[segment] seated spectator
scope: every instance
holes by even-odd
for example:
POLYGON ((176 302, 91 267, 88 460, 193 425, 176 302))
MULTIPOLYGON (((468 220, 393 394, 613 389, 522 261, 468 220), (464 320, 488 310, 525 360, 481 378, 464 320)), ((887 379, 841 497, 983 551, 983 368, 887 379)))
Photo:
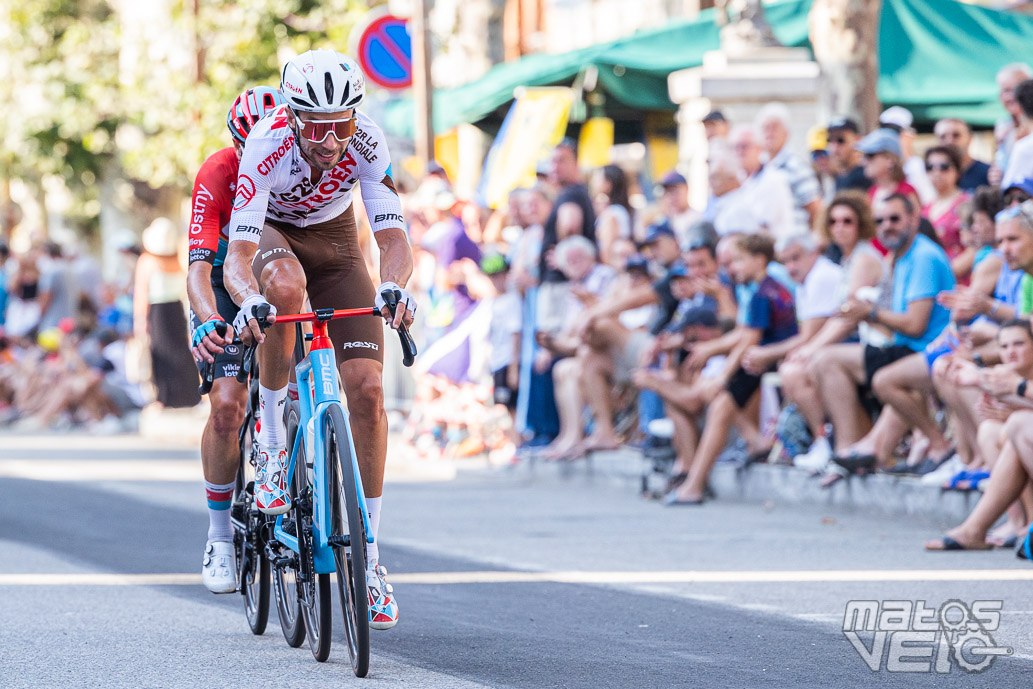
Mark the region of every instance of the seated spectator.
MULTIPOLYGON (((894 194, 874 205, 879 240, 892 253, 891 306, 887 309, 872 301, 851 297, 842 305, 840 317, 854 326, 864 321, 885 326, 895 334, 892 344, 882 348, 860 344, 838 344, 823 348, 814 357, 815 376, 822 402, 836 432, 836 451, 843 453, 860 441, 868 422, 856 389, 863 384, 869 391, 880 369, 922 350, 936 338, 947 324, 949 313, 934 299, 939 293, 953 288, 954 281, 946 256, 938 246, 923 235, 918 235, 918 208, 908 196, 894 194)), ((875 456, 855 446, 854 451, 859 458, 855 463, 874 467, 875 456)))
POLYGON ((703 216, 704 221, 711 222, 720 236, 742 232, 753 225, 754 221, 752 210, 747 207, 741 192, 741 179, 742 171, 737 160, 729 155, 722 153, 712 156, 709 160, 709 182, 712 195, 703 216))
POLYGON ((734 229, 747 233, 763 232, 774 239, 793 233, 794 226, 793 213, 793 197, 788 179, 783 172, 762 162, 759 138, 754 127, 738 126, 731 131, 730 140, 734 154, 746 176, 739 190, 740 197, 736 200, 752 216, 749 224, 734 229))
POLYGON ((690 242, 690 228, 701 219, 701 215, 689 205, 688 191, 688 183, 685 177, 673 169, 661 181, 662 193, 659 200, 660 210, 663 216, 670 224, 682 249, 687 248, 690 242))
POLYGON ((931 222, 941 245, 951 260, 956 278, 967 283, 968 271, 972 261, 966 256, 961 256, 965 253, 960 234, 961 220, 958 208, 970 197, 957 186, 960 178, 961 160, 955 148, 936 146, 927 150, 925 156, 925 166, 936 193, 934 201, 923 207, 922 213, 931 222), (955 265, 954 260, 960 257, 963 259, 955 265))
MULTIPOLYGON (((998 338, 1004 363, 992 368, 980 369, 974 365, 957 362, 951 373, 952 382, 959 386, 978 389, 982 393, 980 439, 987 444, 985 455, 991 458, 989 477, 983 495, 972 512, 962 523, 939 538, 924 544, 927 550, 984 550, 997 545, 1013 546, 1019 538, 1029 539, 1027 527, 1033 516, 1033 494, 1030 490, 1030 478, 1033 474, 1033 411, 1033 398, 1027 396, 1027 380, 1033 377, 1033 334, 1027 321, 1011 321, 1001 328, 998 338), (987 539, 987 535, 993 524, 1005 513, 1009 516, 1005 528, 987 539)), ((987 479, 984 471, 967 480, 972 484, 987 479)))
POLYGON ((972 139, 972 132, 970 126, 962 120, 954 118, 945 118, 935 122, 934 131, 940 146, 954 147, 961 155, 961 174, 958 186, 964 191, 973 195, 979 187, 989 186, 988 175, 990 167, 988 163, 974 159, 969 152, 972 139))
POLYGON ((676 266, 681 268, 679 246, 669 223, 651 226, 643 244, 643 250, 664 270, 664 277, 652 285, 642 285, 622 296, 597 303, 589 307, 579 331, 584 345, 578 355, 586 400, 591 408, 595 422, 594 433, 576 448, 580 454, 597 450, 614 449, 619 443, 613 424, 612 397, 610 393, 611 382, 626 383, 648 347, 652 336, 660 332, 670 321, 679 305, 671 290, 672 271, 676 266), (629 330, 618 321, 621 313, 652 304, 658 305, 658 316, 650 332, 629 330))
POLYGON ((546 370, 550 363, 555 362, 552 371, 555 400, 560 422, 559 434, 546 449, 544 457, 551 460, 573 458, 575 449, 582 441, 581 413, 584 405, 580 384, 588 384, 580 359, 574 356, 581 344, 579 328, 589 310, 601 302, 617 276, 611 267, 597 262, 595 245, 587 238, 576 235, 567 238, 557 245, 554 258, 557 267, 571 284, 564 310, 565 326, 558 333, 538 332, 537 343, 541 348, 536 366, 539 370, 546 370))
POLYGON ((914 148, 916 133, 913 127, 913 117, 910 111, 900 106, 891 106, 880 115, 879 126, 893 131, 898 134, 901 150, 901 165, 908 183, 917 191, 918 197, 922 205, 926 205, 932 201, 935 196, 935 191, 926 173, 923 159, 915 153, 914 148))
POLYGON ((720 141, 726 139, 729 133, 729 124, 722 112, 717 110, 712 110, 702 118, 702 123, 704 127, 705 137, 713 147, 715 140, 720 141))
POLYGON ((770 448, 757 427, 755 416, 745 411, 760 390, 761 376, 747 371, 741 366, 746 352, 756 345, 773 345, 794 336, 798 331, 792 296, 787 289, 768 275, 768 264, 774 259, 774 242, 764 235, 744 235, 736 239, 736 257, 732 265, 733 276, 738 284, 756 283, 757 287, 745 309, 745 318, 741 326, 722 337, 693 347, 687 360, 689 368, 701 370, 713 356, 724 354, 726 359, 719 374, 705 381, 703 395, 712 399, 707 408, 707 417, 697 450, 691 462, 685 482, 667 497, 667 505, 702 505, 710 471, 725 445, 728 431, 734 422, 754 456, 766 454, 770 448))
POLYGON ((995 216, 1003 207, 1003 201, 999 190, 995 187, 984 186, 977 189, 972 198, 958 209, 961 218, 960 235, 965 251, 951 262, 956 275, 959 268, 966 273, 971 273, 986 260, 990 260, 990 264, 985 264, 983 269, 991 273, 995 270, 999 273, 1002 262, 999 252, 994 254, 995 236, 995 216))
POLYGON ((865 191, 871 187, 872 183, 865 175, 863 154, 855 148, 859 138, 860 130, 856 122, 848 117, 836 117, 829 122, 827 136, 827 148, 835 177, 835 192, 851 189, 865 191))
POLYGON ((756 118, 755 123, 761 134, 764 149, 768 157, 766 165, 782 172, 789 182, 794 209, 793 221, 796 231, 807 230, 816 225, 822 209, 822 190, 814 171, 809 163, 792 152, 787 144, 791 127, 791 115, 788 107, 781 103, 769 103, 761 108, 756 118))
POLYGON ((872 181, 872 185, 868 190, 868 198, 872 207, 876 206, 877 202, 892 195, 897 194, 905 196, 914 207, 920 207, 919 197, 914 187, 906 181, 906 176, 901 165, 902 153, 899 135, 891 129, 882 128, 871 132, 857 143, 856 147, 864 156, 864 175, 872 181))
MULTIPOLYGON (((876 289, 883 277, 884 267, 880 256, 869 241, 875 236, 875 227, 867 201, 861 192, 847 191, 836 195, 826 212, 821 236, 842 252, 840 284, 835 288, 835 300, 839 305, 851 297, 876 289)), ((841 318, 837 312, 806 344, 791 352, 779 370, 783 392, 787 400, 795 404, 807 423, 814 442, 809 452, 797 457, 794 464, 817 471, 823 469, 831 457, 832 451, 825 434, 825 414, 816 386, 813 367, 814 356, 822 347, 860 336, 854 322, 841 318)))
POLYGON ((990 184, 1004 187, 1002 178, 1008 167, 1010 155, 1015 143, 1020 135, 1019 131, 1021 108, 1015 97, 1015 90, 1020 82, 1033 78, 1033 68, 1026 64, 1016 62, 1004 66, 995 74, 999 93, 999 100, 1008 114, 995 123, 994 132, 997 148, 993 164, 988 174, 988 180, 990 184))

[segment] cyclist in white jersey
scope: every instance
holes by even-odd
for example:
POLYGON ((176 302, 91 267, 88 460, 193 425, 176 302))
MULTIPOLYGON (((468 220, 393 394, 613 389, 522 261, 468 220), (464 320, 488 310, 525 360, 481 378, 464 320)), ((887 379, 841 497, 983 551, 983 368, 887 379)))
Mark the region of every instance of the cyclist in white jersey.
MULTIPOLYGON (((288 102, 252 128, 239 168, 224 275, 226 289, 240 309, 233 326, 245 342, 257 341, 260 377, 260 428, 257 438, 259 449, 255 494, 260 511, 280 515, 290 508, 285 472, 287 453, 283 415, 294 340, 292 329, 274 327, 262 334, 255 319, 256 309, 268 304, 271 314, 300 312, 306 288, 313 308, 356 308, 375 303, 393 328, 412 323, 416 304, 404 286, 412 273, 413 260, 403 223, 401 207, 392 179, 389 154, 380 127, 356 110, 365 97, 364 78, 354 62, 336 51, 315 49, 290 60, 282 71, 280 90, 288 102), (381 285, 375 290, 364 267, 355 226, 351 189, 358 183, 380 253, 381 285), (380 295, 386 290, 399 290, 401 306, 393 320, 380 295)), ((383 327, 373 317, 335 320, 329 325, 355 431, 354 442, 375 541, 378 535, 387 434, 382 385, 383 327)), ((397 622, 398 609, 375 543, 369 548, 367 577, 371 628, 388 629, 397 622)))

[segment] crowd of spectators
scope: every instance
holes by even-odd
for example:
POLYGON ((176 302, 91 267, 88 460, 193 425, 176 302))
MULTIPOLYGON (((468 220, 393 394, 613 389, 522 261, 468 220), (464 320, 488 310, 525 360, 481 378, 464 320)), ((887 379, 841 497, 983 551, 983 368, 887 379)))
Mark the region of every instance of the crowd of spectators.
POLYGON ((581 171, 575 142, 562 140, 534 186, 513 190, 506 207, 492 213, 456 199, 442 170, 408 196, 418 271, 415 287, 429 306, 419 401, 438 399, 437 412, 420 411, 410 418, 409 435, 427 453, 491 452, 502 458, 573 461, 590 453, 669 438, 676 456, 663 502, 669 505, 699 505, 709 498, 708 476, 716 461, 776 462, 798 466, 828 486, 857 474, 886 471, 952 490, 986 490, 970 520, 926 546, 935 549, 983 548, 1024 539, 1033 516, 1033 403, 1023 381, 1033 374, 1033 338, 1028 321, 1033 299, 1033 70, 1016 63, 998 73, 999 95, 1008 115, 994 130, 996 153, 991 161, 974 158, 970 125, 952 117, 935 122, 932 141, 918 137, 910 111, 889 107, 869 133, 848 117, 832 118, 808 142, 810 159, 791 137, 790 111, 778 102, 764 106, 751 122, 731 122, 718 110, 703 118, 708 142, 709 186, 705 208, 691 208, 686 178, 676 170, 662 177, 654 193, 618 166, 581 171))
POLYGON ((81 429, 103 434, 135 430, 139 411, 146 405, 184 407, 198 404, 196 368, 190 358, 181 295, 183 279, 177 256, 180 232, 169 219, 159 218, 143 233, 143 247, 128 241, 119 251, 119 265, 113 279, 104 281, 98 260, 77 245, 43 241, 22 252, 12 252, 6 244, 0 242, 0 425, 24 432, 81 429), (183 326, 176 331, 177 315, 183 326))

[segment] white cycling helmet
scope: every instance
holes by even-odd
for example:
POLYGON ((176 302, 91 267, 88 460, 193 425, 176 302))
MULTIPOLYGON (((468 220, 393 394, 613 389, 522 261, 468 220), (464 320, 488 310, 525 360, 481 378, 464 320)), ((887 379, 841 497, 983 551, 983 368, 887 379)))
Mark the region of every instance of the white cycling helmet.
POLYGON ((294 110, 310 112, 336 112, 356 108, 363 102, 365 94, 365 82, 363 74, 355 62, 343 54, 332 50, 321 49, 307 51, 287 62, 282 71, 280 90, 294 110))

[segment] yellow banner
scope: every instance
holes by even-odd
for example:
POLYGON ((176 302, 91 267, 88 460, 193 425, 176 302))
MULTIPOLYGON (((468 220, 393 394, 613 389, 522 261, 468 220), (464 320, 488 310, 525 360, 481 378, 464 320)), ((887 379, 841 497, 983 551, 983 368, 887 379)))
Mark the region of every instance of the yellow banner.
POLYGON ((614 142, 614 123, 612 119, 605 117, 593 117, 585 122, 581 128, 579 140, 579 165, 582 169, 589 170, 605 166, 611 162, 611 152, 614 142))
POLYGON ((564 135, 573 98, 573 90, 563 87, 526 88, 518 94, 489 152, 481 182, 480 195, 489 207, 496 208, 505 205, 509 192, 518 187, 534 185, 536 178, 536 165, 549 158, 554 147, 564 135))

